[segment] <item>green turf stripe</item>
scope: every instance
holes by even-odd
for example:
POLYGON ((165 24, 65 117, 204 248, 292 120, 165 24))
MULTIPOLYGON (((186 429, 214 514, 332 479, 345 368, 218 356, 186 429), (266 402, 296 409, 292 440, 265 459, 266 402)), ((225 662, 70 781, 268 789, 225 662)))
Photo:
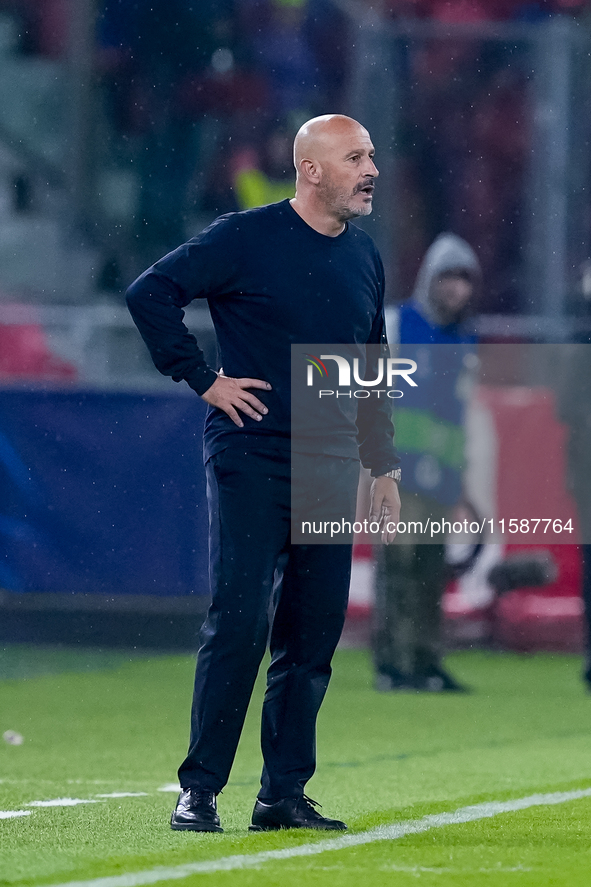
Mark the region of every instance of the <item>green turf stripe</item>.
POLYGON ((284 849, 237 855, 207 861, 185 864, 173 867, 160 867, 144 871, 83 881, 72 881, 52 887, 139 887, 164 881, 182 879, 195 874, 203 874, 258 867, 269 862, 316 855, 380 841, 396 840, 411 834, 417 834, 441 827, 472 822, 534 807, 556 805, 591 796, 591 788, 574 791, 538 794, 508 801, 488 802, 462 808, 452 812, 428 815, 418 820, 412 820, 379 827, 359 833, 284 849))

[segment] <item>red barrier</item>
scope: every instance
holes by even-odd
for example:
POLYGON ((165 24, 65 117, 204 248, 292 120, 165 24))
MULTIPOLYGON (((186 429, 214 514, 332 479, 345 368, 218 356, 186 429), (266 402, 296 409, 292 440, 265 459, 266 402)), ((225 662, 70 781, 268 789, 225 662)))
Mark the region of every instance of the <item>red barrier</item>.
POLYGON ((52 381, 74 381, 78 375, 76 367, 68 362, 54 355, 48 345, 45 331, 40 325, 28 323, 26 324, 0 325, 0 379, 40 379, 52 381))

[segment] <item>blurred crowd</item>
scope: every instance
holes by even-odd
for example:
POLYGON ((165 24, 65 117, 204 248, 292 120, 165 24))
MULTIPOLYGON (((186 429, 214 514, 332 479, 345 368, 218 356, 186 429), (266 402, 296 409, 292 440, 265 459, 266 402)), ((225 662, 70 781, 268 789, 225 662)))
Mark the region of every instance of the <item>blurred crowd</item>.
MULTIPOLYGON (((156 0, 96 0, 95 8, 100 24, 100 34, 103 47, 123 56, 141 53, 142 29, 151 33, 154 40, 160 27, 166 29, 156 51, 166 53, 170 38, 177 44, 179 67, 187 60, 186 46, 193 45, 188 67, 203 71, 211 60, 211 54, 221 46, 240 47, 240 67, 248 60, 277 83, 299 64, 303 79, 298 85, 290 83, 286 90, 300 92, 309 84, 310 72, 307 63, 314 60, 325 79, 336 83, 343 72, 342 43, 337 23, 344 21, 338 10, 347 8, 372 9, 385 16, 402 20, 430 19, 445 22, 472 23, 486 21, 534 21, 560 13, 581 14, 589 5, 588 0, 354 0, 350 3, 332 3, 328 0, 171 0, 167 3, 156 0), (296 49, 297 60, 289 58, 296 49)), ((0 10, 14 13, 22 24, 22 51, 56 57, 65 51, 71 0, 0 0, 0 10)))
POLYGON ((172 246, 181 239, 182 214, 195 210, 215 214, 267 202, 293 194, 293 174, 290 155, 293 133, 306 118, 340 105, 347 68, 347 18, 328 0, 201 0, 198 4, 180 0, 156 0, 134 3, 101 0, 98 61, 110 119, 119 135, 141 143, 142 191, 142 215, 145 238, 172 246))
MULTIPOLYGON (((95 0, 96 22, 95 86, 100 108, 102 150, 109 163, 133 168, 140 184, 132 223, 135 243, 141 244, 141 263, 184 241, 196 219, 279 200, 294 193, 290 143, 303 120, 320 113, 346 110, 355 49, 355 15, 371 11, 397 23, 419 20, 471 24, 493 21, 535 22, 561 14, 587 20, 589 0, 245 0, 95 0)), ((526 50, 513 44, 458 37, 402 41, 397 128, 398 233, 396 250, 401 296, 409 295, 420 259, 430 242, 444 229, 469 239, 478 251, 488 285, 481 308, 486 311, 520 311, 520 273, 524 186, 531 139, 527 89, 531 69, 526 50)), ((56 57, 66 54, 70 0, 0 0, 0 9, 12 12, 21 22, 21 51, 56 57)), ((111 276, 115 289, 120 283, 116 268, 111 276)))
POLYGON ((562 12, 575 13, 582 11, 588 4, 587 0, 382 0, 381 4, 368 3, 368 5, 381 5, 382 10, 393 17, 404 18, 434 19, 445 22, 475 23, 485 21, 501 21, 505 20, 532 21, 562 12))

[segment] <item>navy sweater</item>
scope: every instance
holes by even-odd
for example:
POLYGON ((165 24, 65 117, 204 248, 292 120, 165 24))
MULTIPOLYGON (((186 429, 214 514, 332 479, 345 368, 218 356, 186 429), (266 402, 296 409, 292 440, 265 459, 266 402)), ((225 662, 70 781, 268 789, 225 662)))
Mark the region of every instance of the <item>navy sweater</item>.
MULTIPOLYGON (((200 395, 216 380, 216 372, 208 367, 195 339, 183 324, 183 308, 196 298, 207 298, 218 341, 220 363, 226 376, 257 378, 271 383, 271 391, 251 389, 270 411, 258 422, 241 413, 245 427, 238 428, 223 411, 210 407, 205 421, 204 459, 229 446, 290 448, 290 345, 298 343, 384 343, 385 337, 383 310, 384 275, 382 263, 371 237, 350 223, 338 237, 325 236, 308 226, 287 201, 220 217, 200 234, 156 263, 132 284, 127 293, 128 307, 159 371, 177 381, 185 380, 200 395)), ((375 398, 352 402, 357 415, 351 416, 352 403, 341 401, 350 429, 348 446, 322 447, 323 451, 340 455, 358 455, 375 476, 389 470, 399 462, 394 448, 390 404, 375 398)))

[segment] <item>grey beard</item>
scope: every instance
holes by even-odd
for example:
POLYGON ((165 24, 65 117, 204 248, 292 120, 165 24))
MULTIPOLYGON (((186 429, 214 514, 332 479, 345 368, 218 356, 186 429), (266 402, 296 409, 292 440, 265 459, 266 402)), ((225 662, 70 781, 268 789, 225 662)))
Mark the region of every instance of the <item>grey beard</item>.
MULTIPOLYGON (((354 209, 345 203, 344 198, 339 206, 338 213, 339 217, 343 222, 356 217, 367 216, 372 213, 372 203, 364 204, 361 209, 354 209)), ((352 195, 351 199, 356 195, 352 195)))

